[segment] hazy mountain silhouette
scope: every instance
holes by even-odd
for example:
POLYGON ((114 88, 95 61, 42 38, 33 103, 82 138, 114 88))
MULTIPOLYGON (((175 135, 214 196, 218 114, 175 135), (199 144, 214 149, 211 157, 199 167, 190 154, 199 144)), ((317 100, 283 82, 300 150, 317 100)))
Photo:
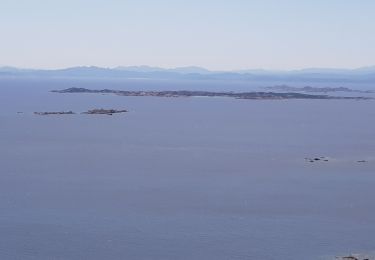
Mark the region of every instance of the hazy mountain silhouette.
POLYGON ((91 66, 84 66, 80 67, 74 67, 63 69, 48 70, 36 69, 22 69, 11 67, 0 67, 0 77, 7 77, 11 76, 24 77, 50 77, 93 78, 135 78, 158 79, 179 79, 202 80, 238 80, 245 81, 249 80, 264 81, 268 80, 289 81, 332 82, 375 82, 375 66, 371 67, 366 67, 355 69, 337 69, 315 68, 287 71, 257 70, 218 71, 211 71, 204 68, 192 66, 167 69, 157 67, 143 66, 132 66, 126 67, 106 68, 91 66))

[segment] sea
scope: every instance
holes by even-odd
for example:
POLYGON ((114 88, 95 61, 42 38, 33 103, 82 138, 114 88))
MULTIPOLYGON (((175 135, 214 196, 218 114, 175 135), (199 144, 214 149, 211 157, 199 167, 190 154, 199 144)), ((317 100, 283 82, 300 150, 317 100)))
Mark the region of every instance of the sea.
MULTIPOLYGON (((187 260, 276 259, 297 260, 331 259, 352 254, 364 254, 373 260, 375 244, 375 100, 245 100, 226 98, 187 98, 125 97, 108 94, 58 94, 50 91, 73 87, 82 87, 91 89, 247 91, 260 90, 264 86, 287 82, 253 82, 122 79, 2 78, 0 80, 0 259, 5 260, 187 260), (111 115, 87 115, 79 113, 95 108, 128 109, 128 113, 111 115), (78 113, 73 115, 38 116, 34 112, 71 111, 78 113)), ((359 86, 351 83, 322 83, 316 86, 341 86, 364 90, 375 89, 374 85, 359 86)), ((375 94, 347 93, 347 95, 371 96, 375 94)), ((308 82, 291 85, 312 85, 308 82)))

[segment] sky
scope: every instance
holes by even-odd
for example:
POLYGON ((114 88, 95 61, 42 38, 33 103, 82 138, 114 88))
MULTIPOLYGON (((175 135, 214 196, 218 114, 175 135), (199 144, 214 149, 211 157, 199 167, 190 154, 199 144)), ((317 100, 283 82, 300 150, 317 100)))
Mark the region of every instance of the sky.
POLYGON ((169 68, 183 66, 200 66, 216 70, 255 69, 279 69, 283 70, 307 68, 352 68, 375 65, 375 0, 167 0, 0 0, 0 66, 12 66, 26 68, 60 68, 76 66, 92 66, 109 67, 139 65, 149 65, 169 68))

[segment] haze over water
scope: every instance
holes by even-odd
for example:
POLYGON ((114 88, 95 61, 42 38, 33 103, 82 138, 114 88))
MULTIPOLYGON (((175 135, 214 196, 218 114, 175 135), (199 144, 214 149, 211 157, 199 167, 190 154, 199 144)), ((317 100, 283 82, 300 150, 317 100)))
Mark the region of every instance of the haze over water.
MULTIPOLYGON (((334 255, 374 251, 375 211, 373 200, 375 179, 375 102, 371 100, 302 100, 258 101, 223 98, 179 98, 123 97, 112 95, 50 93, 49 90, 73 87, 133 89, 131 83, 65 81, 11 80, 1 79, 0 84, 0 161, 1 165, 0 186, 0 254, 2 259, 223 259, 331 259, 334 255), (129 113, 111 116, 68 115, 64 116, 35 116, 34 111, 73 111, 82 112, 93 108, 127 108, 129 113), (310 163, 303 158, 325 156, 331 161, 310 163), (364 159, 368 163, 357 163, 364 159)), ((137 89, 171 88, 175 89, 212 88, 209 82, 198 85, 177 82, 169 83, 142 81, 135 85, 137 89)), ((246 89, 245 85, 232 83, 233 88, 246 89)))

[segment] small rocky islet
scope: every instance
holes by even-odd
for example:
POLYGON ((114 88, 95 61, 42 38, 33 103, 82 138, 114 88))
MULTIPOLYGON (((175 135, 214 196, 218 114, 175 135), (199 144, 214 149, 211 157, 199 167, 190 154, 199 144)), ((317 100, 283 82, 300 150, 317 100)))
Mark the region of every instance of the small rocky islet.
POLYGON ((93 109, 82 113, 82 114, 97 115, 111 115, 116 114, 129 112, 127 110, 123 109, 124 110, 108 109, 93 109))
MULTIPOLYGON (((325 162, 329 162, 334 160, 335 159, 323 156, 318 156, 320 157, 306 157, 303 159, 307 162, 312 163, 316 163, 320 162, 324 163, 325 162)), ((370 161, 362 159, 360 160, 355 161, 358 163, 367 163, 370 161)))
POLYGON ((72 111, 60 111, 58 112, 34 112, 35 115, 45 116, 52 115, 70 115, 77 114, 72 111))
POLYGON ((329 161, 328 157, 321 156, 319 157, 310 157, 312 158, 306 157, 305 160, 311 163, 318 162, 329 162, 329 161))
POLYGON ((350 255, 346 256, 336 256, 335 259, 338 260, 371 260, 375 258, 372 258, 368 257, 370 256, 356 255, 350 255))
MULTIPOLYGON (((79 114, 98 115, 111 115, 115 114, 124 113, 128 112, 128 110, 122 109, 123 110, 111 109, 105 109, 99 108, 101 109, 95 109, 89 110, 85 112, 79 113, 79 114)), ((61 111, 59 112, 34 112, 35 115, 47 116, 52 115, 71 115, 78 114, 76 113, 72 111, 61 111)))

